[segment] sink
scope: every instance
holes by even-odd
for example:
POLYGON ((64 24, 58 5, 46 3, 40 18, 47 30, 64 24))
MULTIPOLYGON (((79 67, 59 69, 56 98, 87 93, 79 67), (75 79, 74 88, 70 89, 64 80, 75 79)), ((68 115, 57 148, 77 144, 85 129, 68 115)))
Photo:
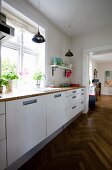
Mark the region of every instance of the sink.
POLYGON ((60 90, 62 88, 56 88, 50 87, 47 87, 43 88, 36 88, 33 90, 45 92, 49 91, 60 90))

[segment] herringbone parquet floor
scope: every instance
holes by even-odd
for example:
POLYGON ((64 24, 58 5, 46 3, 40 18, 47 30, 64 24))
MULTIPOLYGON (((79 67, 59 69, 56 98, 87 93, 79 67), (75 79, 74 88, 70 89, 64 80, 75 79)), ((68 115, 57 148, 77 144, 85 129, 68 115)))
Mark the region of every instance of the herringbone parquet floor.
POLYGON ((60 134, 54 139, 38 153, 35 156, 19 169, 20 170, 112 170, 112 96, 101 96, 98 101, 96 107, 94 111, 90 111, 86 116, 83 115, 78 118, 70 125, 60 134))

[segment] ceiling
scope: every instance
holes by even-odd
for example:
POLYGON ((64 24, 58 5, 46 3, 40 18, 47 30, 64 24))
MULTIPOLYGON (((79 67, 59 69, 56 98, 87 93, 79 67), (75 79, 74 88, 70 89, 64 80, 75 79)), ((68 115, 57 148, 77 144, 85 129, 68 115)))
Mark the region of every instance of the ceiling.
POLYGON ((38 1, 39 1, 39 11, 63 31, 66 33, 68 33, 68 27, 70 24, 71 28, 71 35, 73 36, 87 33, 103 27, 109 25, 107 26, 112 25, 112 0, 26 0, 38 10, 38 1))
POLYGON ((110 62, 111 61, 112 63, 112 49, 108 49, 108 50, 97 51, 92 54, 90 54, 90 57, 96 61, 97 62, 110 62))
POLYGON ((112 53, 108 54, 94 55, 90 57, 95 60, 97 62, 108 62, 112 61, 112 53))

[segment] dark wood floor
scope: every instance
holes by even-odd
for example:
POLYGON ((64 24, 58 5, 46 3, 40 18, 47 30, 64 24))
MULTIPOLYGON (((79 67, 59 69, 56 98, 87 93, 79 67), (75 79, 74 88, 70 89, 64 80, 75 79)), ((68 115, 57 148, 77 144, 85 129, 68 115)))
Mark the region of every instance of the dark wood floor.
POLYGON ((86 116, 81 116, 70 125, 60 134, 54 139, 38 153, 30 160, 19 169, 20 170, 112 170, 112 96, 101 96, 98 101, 96 107, 94 111, 90 111, 86 116))

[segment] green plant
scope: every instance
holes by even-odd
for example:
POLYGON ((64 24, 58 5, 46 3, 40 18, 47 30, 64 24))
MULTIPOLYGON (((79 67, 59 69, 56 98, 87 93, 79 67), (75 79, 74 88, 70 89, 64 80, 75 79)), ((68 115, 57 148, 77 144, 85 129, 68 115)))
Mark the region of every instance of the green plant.
POLYGON ((18 77, 16 73, 16 66, 17 65, 13 64, 10 63, 8 58, 7 57, 4 61, 3 59, 2 68, 2 78, 6 80, 11 80, 18 79, 18 77))
POLYGON ((4 75, 3 73, 2 77, 7 80, 11 80, 18 79, 18 77, 16 73, 12 70, 13 71, 8 71, 4 72, 4 75))
POLYGON ((35 80, 42 80, 46 77, 45 76, 41 71, 38 71, 34 73, 33 78, 35 80))
POLYGON ((7 86, 8 82, 8 81, 4 79, 0 79, 0 87, 5 86, 3 85, 7 86))

